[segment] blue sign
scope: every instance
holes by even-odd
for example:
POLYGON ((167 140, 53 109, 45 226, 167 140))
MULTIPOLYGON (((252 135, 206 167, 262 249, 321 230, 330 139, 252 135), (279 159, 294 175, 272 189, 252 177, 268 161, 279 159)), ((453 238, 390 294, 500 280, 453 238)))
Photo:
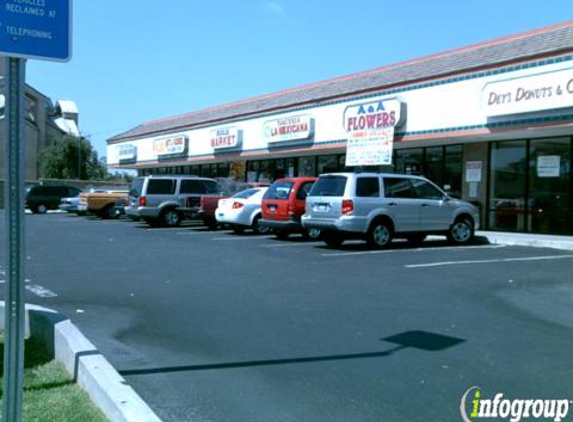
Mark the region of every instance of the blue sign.
POLYGON ((41 59, 59 61, 67 61, 71 59, 72 19, 72 0, 0 0, 0 54, 13 57, 41 59))

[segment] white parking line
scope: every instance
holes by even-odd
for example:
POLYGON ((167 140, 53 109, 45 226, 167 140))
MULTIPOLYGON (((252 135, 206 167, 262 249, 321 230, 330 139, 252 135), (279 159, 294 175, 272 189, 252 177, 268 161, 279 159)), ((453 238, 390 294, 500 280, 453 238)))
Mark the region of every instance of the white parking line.
POLYGON ((544 256, 524 257, 512 258, 498 259, 478 260, 456 261, 448 261, 431 263, 421 264, 416 264, 406 265, 403 267, 408 268, 433 267, 439 266, 456 265, 478 264, 491 263, 509 262, 520 261, 527 261, 550 260, 565 259, 569 259, 573 258, 573 255, 554 255, 552 256, 544 256))
POLYGON ((477 248, 482 249, 494 249, 506 247, 506 245, 477 245, 473 246, 457 246, 445 247, 441 246, 420 248, 404 249, 379 250, 363 251, 350 252, 332 253, 325 253, 321 256, 330 257, 352 256, 355 255, 380 254, 394 253, 399 252, 412 252, 444 250, 461 250, 477 248))
POLYGON ((25 289, 35 294, 40 297, 47 298, 55 297, 58 295, 57 294, 41 286, 37 285, 27 285, 26 284, 25 289))

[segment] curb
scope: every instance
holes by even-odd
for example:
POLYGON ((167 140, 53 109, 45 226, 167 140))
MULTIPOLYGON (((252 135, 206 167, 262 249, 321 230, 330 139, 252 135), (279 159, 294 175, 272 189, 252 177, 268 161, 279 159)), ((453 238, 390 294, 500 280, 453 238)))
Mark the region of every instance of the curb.
MULTIPOLYGON (((53 310, 33 305, 26 304, 26 320, 25 324, 26 337, 33 336, 44 342, 52 356, 63 365, 79 386, 87 392, 91 400, 104 414, 112 422, 162 422, 159 418, 107 360, 67 317, 53 310)), ((4 315, 5 302, 0 300, 0 330, 4 329, 4 315)))
POLYGON ((501 244, 519 246, 550 248, 573 251, 573 238, 567 236, 563 237, 544 235, 526 234, 497 232, 489 232, 477 231, 475 236, 481 236, 486 237, 491 244, 501 244))

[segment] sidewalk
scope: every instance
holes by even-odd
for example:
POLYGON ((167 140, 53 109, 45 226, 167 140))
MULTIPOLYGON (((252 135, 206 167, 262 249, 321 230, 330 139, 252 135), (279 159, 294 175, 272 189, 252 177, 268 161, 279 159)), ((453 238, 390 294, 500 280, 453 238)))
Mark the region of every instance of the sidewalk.
POLYGON ((486 231, 476 231, 476 236, 480 237, 484 237, 488 239, 490 243, 495 244, 517 245, 521 246, 540 247, 544 247, 565 250, 573 250, 573 236, 566 236, 546 235, 523 233, 500 232, 486 231))

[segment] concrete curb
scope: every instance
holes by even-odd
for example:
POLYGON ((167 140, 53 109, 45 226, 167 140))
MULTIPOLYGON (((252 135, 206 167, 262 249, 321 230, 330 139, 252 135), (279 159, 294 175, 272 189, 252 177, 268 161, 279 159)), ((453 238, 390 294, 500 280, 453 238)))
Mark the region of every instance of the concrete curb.
MULTIPOLYGON (((105 415, 111 422, 162 422, 159 418, 139 396, 126 382, 106 359, 69 319, 53 310, 33 305, 26 305, 26 336, 33 336, 43 341, 52 355, 57 361, 61 362, 80 387, 86 391, 93 402, 105 415)), ((4 330, 4 301, 0 301, 0 329, 4 330)))
POLYGON ((486 237, 491 244, 500 244, 520 246, 551 248, 563 250, 573 250, 573 237, 567 236, 557 236, 532 234, 510 233, 503 232, 479 231, 475 235, 486 237))

